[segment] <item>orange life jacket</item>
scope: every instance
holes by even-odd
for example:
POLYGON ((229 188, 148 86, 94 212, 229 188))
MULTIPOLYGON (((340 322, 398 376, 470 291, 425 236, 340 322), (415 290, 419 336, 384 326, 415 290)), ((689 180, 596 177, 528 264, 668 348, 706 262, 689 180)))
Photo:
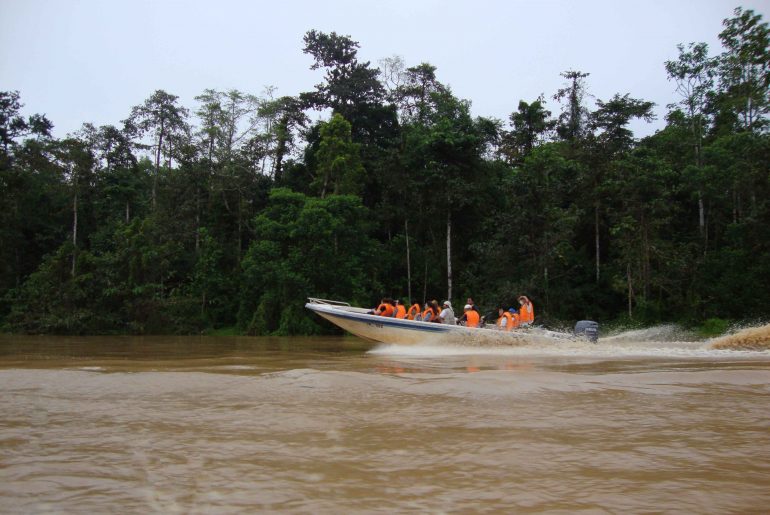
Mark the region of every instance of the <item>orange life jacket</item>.
POLYGON ((497 323, 498 327, 503 328, 502 323, 503 319, 507 320, 504 329, 506 331, 510 331, 513 327, 513 320, 510 312, 506 311, 498 318, 497 323))
POLYGON ((422 312, 422 321, 433 321, 436 317, 436 315, 431 307, 428 308, 422 312), (431 316, 430 320, 426 319, 428 314, 432 315, 431 316))
POLYGON ((521 319, 519 313, 513 313, 512 315, 511 313, 511 318, 512 328, 516 328, 520 326, 521 322, 521 319))
POLYGON ((466 312, 465 311, 466 321, 466 327, 470 327, 475 328, 479 327, 480 318, 479 313, 472 309, 466 312))
POLYGON ((520 323, 532 323, 534 320, 534 309, 532 304, 530 300, 530 303, 521 305, 520 312, 520 323))
POLYGON ((395 317, 399 319, 403 319, 407 317, 405 305, 404 306, 400 304, 396 307, 396 313, 395 317))
POLYGON ((418 314, 420 314, 421 310, 419 304, 415 303, 409 309, 407 313, 407 318, 410 320, 414 320, 418 314))
POLYGON ((379 316, 388 317, 392 317, 393 313, 394 313, 395 309, 393 305, 386 303, 384 303, 379 305, 377 309, 380 313, 379 316))

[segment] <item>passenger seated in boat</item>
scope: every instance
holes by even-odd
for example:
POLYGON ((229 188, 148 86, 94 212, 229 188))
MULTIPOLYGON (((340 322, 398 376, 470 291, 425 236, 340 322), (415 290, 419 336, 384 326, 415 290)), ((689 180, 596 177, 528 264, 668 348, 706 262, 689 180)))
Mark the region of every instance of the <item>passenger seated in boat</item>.
POLYGON ((460 319, 460 323, 464 323, 465 326, 471 328, 478 328, 480 323, 480 317, 478 312, 474 308, 472 304, 466 304, 464 307, 464 312, 460 319))
POLYGON ((513 327, 512 317, 510 312, 505 310, 503 307, 499 307, 497 325, 498 329, 505 331, 510 331, 513 327))
POLYGON ((407 319, 412 320, 419 319, 416 317, 421 317, 421 311, 419 303, 415 302, 411 305, 411 306, 407 312, 407 319))
POLYGON ((401 301, 397 299, 396 301, 395 299, 395 308, 394 317, 400 319, 404 319, 407 315, 405 306, 403 305, 401 301))
POLYGON ((520 322, 521 327, 526 327, 530 325, 534 322, 534 307, 531 301, 526 296, 522 295, 518 299, 520 306, 519 314, 520 322))
POLYGON ((372 311, 372 314, 379 316, 387 317, 391 317, 395 314, 395 310, 394 301, 389 298, 382 298, 380 305, 376 309, 372 311))
POLYGON ((434 315, 431 321, 436 323, 440 323, 441 321, 439 317, 441 310, 439 307, 437 300, 436 301, 435 299, 431 301, 431 308, 434 314, 434 315))
POLYGON ((435 317, 435 313, 434 313, 433 309, 429 303, 424 304, 424 311, 419 316, 418 320, 425 321, 423 322, 428 322, 432 321, 435 317))
POLYGON ((520 327, 520 316, 518 311, 514 308, 511 308, 508 310, 511 315, 511 320, 513 330, 514 329, 520 327))
POLYGON ((443 304, 443 309, 439 315, 439 319, 441 323, 451 325, 456 325, 456 319, 450 301, 446 300, 443 304))

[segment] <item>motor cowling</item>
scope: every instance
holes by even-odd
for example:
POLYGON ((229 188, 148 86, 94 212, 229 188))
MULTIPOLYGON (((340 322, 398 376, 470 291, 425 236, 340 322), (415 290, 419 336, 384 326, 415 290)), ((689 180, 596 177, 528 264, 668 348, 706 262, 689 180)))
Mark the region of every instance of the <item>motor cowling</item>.
POLYGON ((589 320, 581 320, 576 323, 574 330, 575 336, 579 337, 583 337, 594 343, 598 342, 599 332, 599 325, 597 322, 589 320))

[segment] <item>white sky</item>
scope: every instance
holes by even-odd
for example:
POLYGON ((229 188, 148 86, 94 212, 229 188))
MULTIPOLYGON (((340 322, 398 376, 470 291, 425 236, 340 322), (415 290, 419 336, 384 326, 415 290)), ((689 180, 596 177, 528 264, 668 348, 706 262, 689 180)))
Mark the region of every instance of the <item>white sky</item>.
POLYGON ((589 93, 604 101, 617 92, 657 102, 658 122, 633 126, 638 138, 662 127, 666 104, 676 101, 673 84, 667 81, 663 61, 677 57, 676 44, 702 40, 710 44, 712 55, 721 51, 718 39, 722 20, 738 5, 755 10, 770 22, 770 0, 635 0, 483 0, 467 1, 411 0, 328 0, 324 1, 170 0, 0 0, 0 90, 20 90, 25 114, 45 113, 54 124, 56 137, 77 130, 83 122, 118 125, 131 109, 160 88, 179 96, 182 105, 194 110, 194 97, 207 88, 240 90, 258 95, 268 84, 277 87, 276 95, 292 95, 312 89, 321 79, 322 71, 311 71, 312 58, 302 53, 302 35, 311 29, 348 35, 360 43, 359 58, 376 64, 382 58, 400 54, 410 66, 426 61, 436 66, 439 80, 450 85, 457 96, 471 100, 474 114, 506 119, 521 99, 531 101, 544 92, 555 115, 559 108, 550 98, 564 82, 559 73, 570 68, 588 72, 589 93))

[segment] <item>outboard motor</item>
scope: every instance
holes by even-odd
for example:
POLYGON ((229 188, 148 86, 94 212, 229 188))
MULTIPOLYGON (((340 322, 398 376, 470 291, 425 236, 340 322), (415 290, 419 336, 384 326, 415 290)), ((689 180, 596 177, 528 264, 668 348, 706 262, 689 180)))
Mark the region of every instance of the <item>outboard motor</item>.
POLYGON ((588 320, 581 320, 576 323, 574 330, 575 335, 579 337, 583 337, 596 344, 599 336, 599 325, 597 322, 588 320))

